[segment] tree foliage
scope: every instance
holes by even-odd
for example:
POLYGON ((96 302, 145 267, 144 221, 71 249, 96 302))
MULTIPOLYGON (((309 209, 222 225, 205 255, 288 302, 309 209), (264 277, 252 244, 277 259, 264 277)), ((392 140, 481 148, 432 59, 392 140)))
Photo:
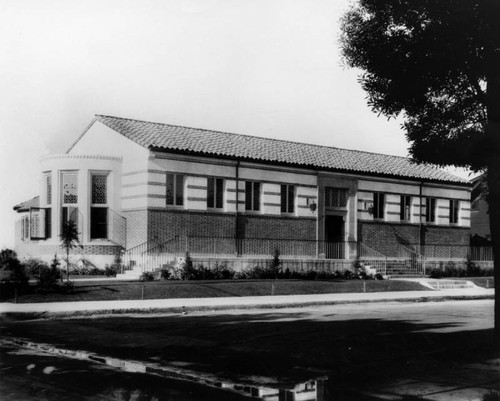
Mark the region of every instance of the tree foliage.
POLYGON ((369 104, 373 110, 390 118, 402 114, 406 135, 411 145, 410 152, 416 161, 448 165, 464 166, 487 171, 489 214, 495 269, 495 350, 500 354, 500 266, 500 0, 359 0, 346 14, 342 26, 342 52, 348 66, 361 69, 360 83, 367 94, 369 104))
POLYGON ((490 6, 491 0, 398 0, 394 1, 376 0, 361 0, 343 17, 341 42, 344 59, 348 66, 361 69, 360 82, 368 97, 368 102, 374 111, 390 118, 402 114, 407 137, 411 145, 410 152, 415 160, 443 165, 469 166, 478 169, 485 168, 486 137, 485 132, 488 121, 486 89, 495 41, 493 26, 496 22, 490 6))
POLYGON ((78 246, 78 241, 79 237, 76 223, 72 219, 67 221, 63 222, 62 226, 61 235, 61 246, 65 249, 66 253, 67 276, 67 280, 69 283, 69 272, 70 268, 69 257, 70 250, 78 246))

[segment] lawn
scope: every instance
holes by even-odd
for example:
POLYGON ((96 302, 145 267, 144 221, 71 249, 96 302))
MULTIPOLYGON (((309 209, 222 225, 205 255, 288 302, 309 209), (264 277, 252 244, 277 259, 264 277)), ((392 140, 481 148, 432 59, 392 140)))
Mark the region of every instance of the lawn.
MULTIPOLYGON (((346 293, 400 291, 415 291, 426 290, 426 288, 414 282, 391 280, 378 281, 374 280, 315 280, 311 281, 293 280, 260 280, 174 281, 135 282, 113 281, 89 281, 74 281, 74 290, 69 294, 57 293, 37 293, 34 289, 18 294, 17 303, 91 301, 154 299, 186 298, 231 297, 258 296, 274 295, 284 295, 346 293)), ((1 290, 0 299, 4 302, 14 302, 14 295, 1 290)))

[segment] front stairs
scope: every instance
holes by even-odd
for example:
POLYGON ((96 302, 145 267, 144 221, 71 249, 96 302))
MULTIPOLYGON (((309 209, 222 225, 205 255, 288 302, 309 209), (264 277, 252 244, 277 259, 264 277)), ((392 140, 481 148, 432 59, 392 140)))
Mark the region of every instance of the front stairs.
POLYGON ((478 288, 473 282, 465 280, 441 279, 427 279, 420 281, 420 284, 431 289, 436 290, 442 290, 463 289, 471 289, 478 288))

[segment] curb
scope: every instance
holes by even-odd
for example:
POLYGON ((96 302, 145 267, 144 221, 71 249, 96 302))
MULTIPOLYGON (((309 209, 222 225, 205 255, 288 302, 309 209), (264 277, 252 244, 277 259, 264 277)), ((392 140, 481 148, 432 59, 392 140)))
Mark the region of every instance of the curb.
POLYGON ((412 303, 435 302, 471 300, 486 300, 495 298, 494 294, 464 295, 436 295, 434 296, 368 299, 334 300, 308 301, 296 302, 259 303, 245 304, 205 305, 152 307, 122 308, 104 308, 95 310, 37 311, 6 311, 0 310, 0 320, 24 320, 58 318, 70 318, 96 316, 121 315, 126 314, 183 314, 195 312, 208 312, 230 310, 269 309, 298 308, 315 306, 342 305, 397 302, 402 303, 412 303))

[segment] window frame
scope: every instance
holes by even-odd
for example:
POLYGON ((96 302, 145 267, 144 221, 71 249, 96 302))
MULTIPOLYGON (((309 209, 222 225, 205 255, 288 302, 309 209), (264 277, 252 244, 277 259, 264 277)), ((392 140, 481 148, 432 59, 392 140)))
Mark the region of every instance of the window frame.
POLYGON ((53 193, 52 172, 44 172, 45 195, 46 205, 51 207, 52 203, 52 199, 53 193))
POLYGON ((295 185, 291 184, 281 184, 280 191, 280 209, 282 214, 295 214, 295 185))
POLYGON ((79 202, 78 191, 79 187, 78 183, 79 171, 69 170, 67 171, 60 171, 60 186, 59 191, 61 211, 60 220, 60 232, 62 232, 63 226, 64 223, 72 219, 74 222, 77 229, 79 229, 79 213, 78 200, 79 202), (76 193, 75 198, 76 202, 65 202, 65 192, 64 186, 65 176, 69 176, 71 175, 76 176, 76 193))
POLYGON ((261 207, 261 199, 262 201, 261 192, 262 194, 261 188, 262 186, 260 181, 245 181, 245 211, 250 212, 260 212, 262 208, 261 207))
POLYGON ((459 221, 460 201, 456 199, 450 199, 449 202, 449 224, 452 225, 456 225, 460 222, 459 221))
POLYGON ((405 222, 411 222, 412 202, 412 197, 409 195, 401 195, 400 198, 400 221, 405 222))
POLYGON ((436 223, 437 198, 433 197, 426 197, 426 212, 425 219, 426 223, 436 223))
POLYGON ((207 209, 215 209, 220 210, 224 208, 224 179, 216 177, 207 177, 207 209))
POLYGON ((91 241, 96 240, 109 240, 109 220, 110 216, 109 211, 109 200, 110 196, 109 185, 109 172, 93 171, 90 172, 89 215, 89 237, 91 241), (101 202, 95 203, 94 188, 94 177, 105 177, 104 184, 105 182, 105 202, 101 202), (102 216, 97 216, 101 213, 105 214, 103 219, 102 216))
POLYGON ((385 212, 386 198, 385 193, 379 192, 374 192, 373 195, 373 218, 377 220, 384 220, 385 218, 385 212))
POLYGON ((166 172, 166 188, 165 197, 166 195, 165 205, 168 207, 184 207, 185 203, 185 174, 166 172), (172 194, 169 196, 169 189, 171 185, 172 190, 172 194), (172 177, 172 181, 170 186, 169 177, 172 177), (169 201, 171 197, 171 202, 169 201))
POLYGON ((325 208, 332 209, 346 209, 349 201, 349 188, 334 187, 326 186, 324 189, 324 198, 325 208), (344 202, 341 202, 343 198, 344 202))

